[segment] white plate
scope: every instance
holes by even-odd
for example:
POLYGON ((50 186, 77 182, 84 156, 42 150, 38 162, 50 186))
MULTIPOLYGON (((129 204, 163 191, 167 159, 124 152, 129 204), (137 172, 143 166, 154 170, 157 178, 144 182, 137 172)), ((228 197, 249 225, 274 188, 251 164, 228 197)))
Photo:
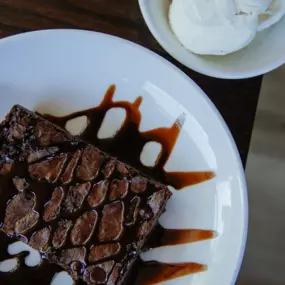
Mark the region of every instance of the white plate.
MULTIPOLYGON (((198 185, 186 188, 176 193, 169 203, 166 212, 161 219, 161 223, 168 228, 177 228, 211 229, 217 231, 219 236, 211 240, 157 250, 153 253, 158 260, 168 262, 177 262, 190 261, 207 264, 209 268, 206 272, 181 278, 167 283, 179 285, 209 285, 225 285, 234 284, 243 255, 247 230, 247 194, 243 171, 236 147, 231 135, 217 110, 197 85, 177 68, 159 56, 133 43, 111 36, 93 32, 69 30, 51 30, 24 34, 0 40, 0 115, 2 119, 14 103, 21 104, 27 108, 60 115, 94 106, 100 102, 107 88, 113 83, 117 85, 117 91, 114 99, 133 100, 139 95, 143 96, 141 129, 146 130, 161 126, 170 126, 181 113, 186 113, 186 120, 180 136, 166 168, 170 170, 182 171, 203 170, 215 170, 216 178, 198 185)), ((155 154, 150 150, 145 156, 151 159, 155 154)), ((114 123, 118 118, 115 113, 109 117, 114 123)))

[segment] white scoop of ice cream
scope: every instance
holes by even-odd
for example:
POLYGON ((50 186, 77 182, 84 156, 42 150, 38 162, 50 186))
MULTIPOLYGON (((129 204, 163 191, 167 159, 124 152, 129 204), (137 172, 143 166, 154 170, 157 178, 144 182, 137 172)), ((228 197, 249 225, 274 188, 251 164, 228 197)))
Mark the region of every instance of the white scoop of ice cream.
POLYGON ((169 18, 172 29, 181 43, 189 50, 198 54, 207 54, 222 55, 231 53, 239 50, 248 45, 253 39, 258 31, 265 29, 278 22, 285 14, 285 0, 173 0, 170 7, 169 18))
POLYGON ((258 14, 237 14, 236 8, 234 0, 173 0, 170 9, 169 17, 171 26, 178 39, 186 48, 195 53, 200 54, 209 54, 222 55, 234 52, 244 47, 249 44, 256 34, 258 22, 258 14))

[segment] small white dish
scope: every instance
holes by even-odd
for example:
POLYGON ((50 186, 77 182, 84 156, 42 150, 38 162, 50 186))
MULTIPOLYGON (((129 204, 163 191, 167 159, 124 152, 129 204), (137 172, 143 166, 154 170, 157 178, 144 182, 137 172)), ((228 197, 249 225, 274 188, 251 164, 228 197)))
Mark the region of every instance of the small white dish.
POLYGON ((245 48, 235 53, 224 56, 202 56, 192 53, 182 46, 172 31, 169 24, 168 17, 168 13, 171 0, 139 0, 140 9, 147 25, 153 35, 163 48, 172 56, 181 63, 190 68, 198 72, 212 77, 228 79, 237 79, 253 77, 264 74, 280 66, 285 63, 285 17, 278 23, 268 29, 258 33, 254 40, 245 48))
MULTIPOLYGON (((248 215, 247 208, 247 193, 243 169, 235 143, 225 123, 215 107, 201 89, 187 76, 172 64, 149 50, 128 41, 108 35, 93 32, 72 30, 50 30, 24 34, 0 40, 0 118, 2 119, 14 104, 20 104, 32 110, 57 115, 62 115, 96 106, 100 103, 110 84, 116 84, 117 88, 113 101, 124 100, 133 102, 138 96, 143 96, 141 108, 142 116, 141 131, 172 125, 181 114, 186 115, 183 128, 170 159, 167 163, 166 170, 173 171, 187 171, 214 170, 216 178, 176 192, 168 204, 167 209, 160 221, 166 228, 186 228, 215 230, 218 236, 213 239, 194 243, 162 248, 153 251, 144 258, 153 258, 167 262, 196 262, 209 265, 207 271, 167 282, 168 285, 234 285, 242 259, 246 240, 248 215)), ((117 122, 121 120, 118 113, 110 112, 107 127, 103 128, 103 135, 108 134, 110 126, 117 126, 117 122)), ((150 148, 144 155, 148 158, 156 157, 156 152, 150 148)))

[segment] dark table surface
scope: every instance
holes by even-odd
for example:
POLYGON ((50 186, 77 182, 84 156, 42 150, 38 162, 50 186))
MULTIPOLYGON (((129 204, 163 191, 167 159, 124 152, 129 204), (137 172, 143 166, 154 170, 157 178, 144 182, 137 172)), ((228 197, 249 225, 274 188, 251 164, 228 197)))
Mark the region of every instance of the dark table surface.
POLYGON ((141 15, 138 5, 138 0, 0 0, 0 38, 28 31, 35 30, 57 28, 71 28, 93 30, 118 36, 133 41, 146 47, 161 55, 176 65, 192 78, 205 92, 209 96, 223 116, 229 127, 237 144, 244 166, 247 157, 260 88, 262 78, 258 77, 244 80, 224 80, 212 78, 199 74, 183 66, 166 53, 159 45, 150 33, 141 15))

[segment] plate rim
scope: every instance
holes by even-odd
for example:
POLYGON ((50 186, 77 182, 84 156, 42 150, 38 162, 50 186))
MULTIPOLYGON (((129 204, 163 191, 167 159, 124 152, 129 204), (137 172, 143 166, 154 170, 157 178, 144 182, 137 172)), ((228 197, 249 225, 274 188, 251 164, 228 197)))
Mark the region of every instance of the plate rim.
POLYGON ((120 37, 105 33, 94 31, 78 29, 42 29, 44 30, 29 31, 18 34, 5 37, 0 40, 0 46, 6 42, 20 39, 26 37, 32 36, 36 34, 55 33, 86 33, 97 36, 110 37, 117 41, 121 41, 138 49, 145 53, 148 53, 149 55, 162 61, 168 66, 175 72, 176 72, 192 85, 202 97, 217 118, 221 126, 225 133, 233 152, 238 172, 238 176, 240 179, 240 184, 241 194, 242 199, 241 203, 243 215, 242 224, 243 225, 241 237, 242 237, 241 244, 238 254, 237 262, 235 268, 230 285, 234 285, 237 279, 242 263, 245 251, 247 239, 248 231, 248 196, 246 179, 244 170, 239 153, 239 152, 233 137, 225 121, 220 113, 214 104, 211 100, 201 88, 193 79, 172 63, 166 59, 162 56, 147 48, 141 45, 126 39, 120 37))

